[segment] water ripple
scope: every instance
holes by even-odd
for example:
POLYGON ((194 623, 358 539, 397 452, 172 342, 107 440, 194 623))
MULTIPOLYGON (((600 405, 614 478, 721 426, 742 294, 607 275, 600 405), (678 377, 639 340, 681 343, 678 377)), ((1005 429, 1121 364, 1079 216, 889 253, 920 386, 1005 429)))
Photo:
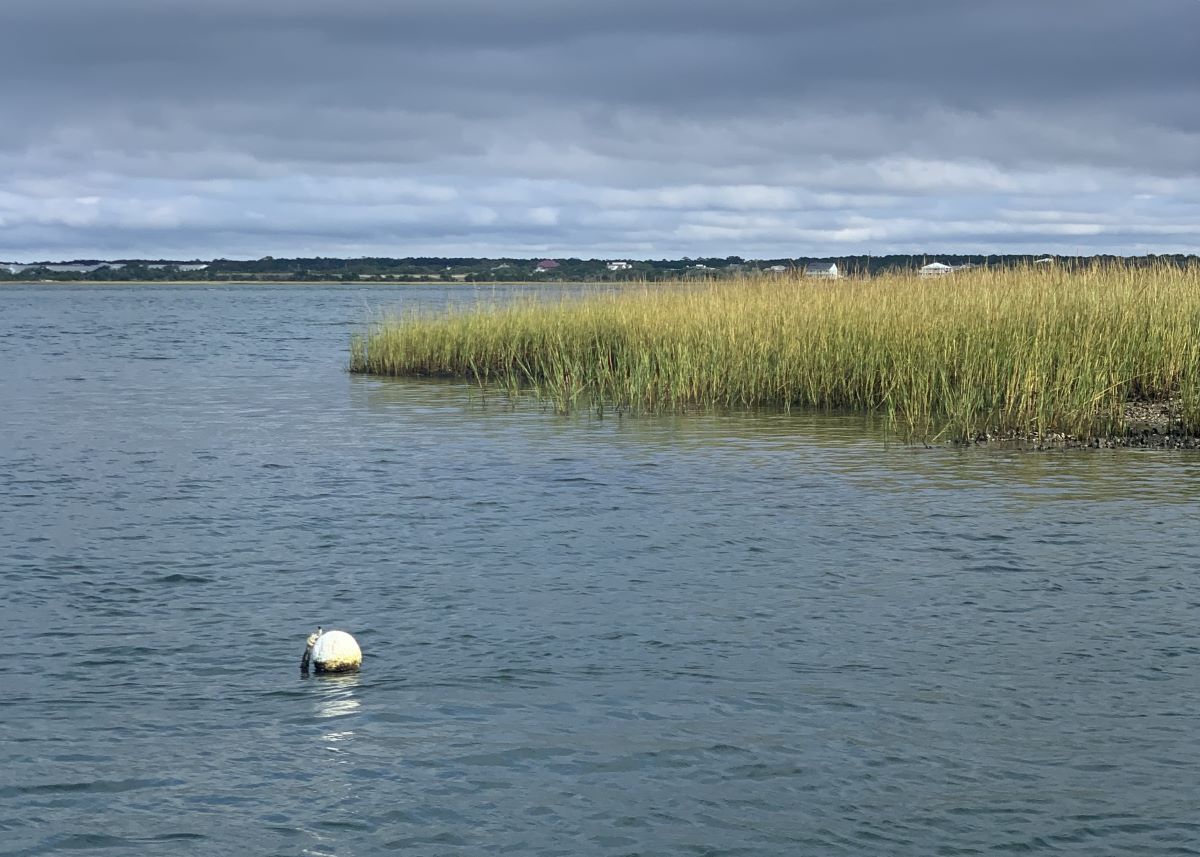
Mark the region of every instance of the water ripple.
POLYGON ((1026 454, 989 450, 908 449, 878 436, 861 419, 770 412, 599 419, 480 397, 466 385, 353 379, 344 373, 347 331, 364 318, 363 296, 383 307, 493 299, 493 290, 380 289, 342 288, 0 288, 0 573, 9 656, 0 681, 0 848, 13 855, 102 850, 112 854, 566 854, 1198 854, 1200 832, 1187 773, 1200 765, 1200 581, 1200 456, 1184 453, 1026 454), (353 677, 300 677, 299 648, 316 623, 353 629, 366 651, 365 671, 353 677))

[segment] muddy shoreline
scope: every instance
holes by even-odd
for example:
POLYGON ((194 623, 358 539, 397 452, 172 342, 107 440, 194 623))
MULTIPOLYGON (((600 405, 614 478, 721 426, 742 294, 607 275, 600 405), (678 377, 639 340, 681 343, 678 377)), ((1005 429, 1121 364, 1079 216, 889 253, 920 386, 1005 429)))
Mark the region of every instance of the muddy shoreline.
POLYGON ((1079 437, 1057 432, 1044 434, 990 433, 976 437, 967 444, 1005 444, 1033 450, 1099 448, 1108 449, 1127 448, 1181 450, 1200 450, 1200 435, 1184 430, 1177 400, 1155 402, 1133 401, 1125 403, 1123 416, 1126 428, 1123 434, 1095 437, 1079 437))

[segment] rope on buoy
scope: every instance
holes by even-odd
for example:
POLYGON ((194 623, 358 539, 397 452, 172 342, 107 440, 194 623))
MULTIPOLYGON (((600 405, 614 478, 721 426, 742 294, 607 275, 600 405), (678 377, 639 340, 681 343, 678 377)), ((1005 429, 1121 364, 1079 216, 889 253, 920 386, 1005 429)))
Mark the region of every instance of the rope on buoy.
POLYGON ((313 649, 317 641, 322 634, 322 629, 319 625, 317 630, 307 638, 305 651, 303 653, 300 667, 303 674, 308 674, 313 649))

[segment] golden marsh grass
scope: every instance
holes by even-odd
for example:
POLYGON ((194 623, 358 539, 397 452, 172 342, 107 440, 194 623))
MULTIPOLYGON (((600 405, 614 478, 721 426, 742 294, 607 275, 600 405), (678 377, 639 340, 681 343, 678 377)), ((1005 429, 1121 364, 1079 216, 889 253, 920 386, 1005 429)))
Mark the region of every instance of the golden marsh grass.
POLYGON ((1055 268, 977 269, 933 279, 897 274, 866 280, 823 281, 789 278, 630 288, 615 292, 386 320, 352 340, 351 371, 392 376, 455 376, 507 390, 530 389, 564 411, 579 406, 647 411, 696 407, 795 407, 877 412, 909 436, 971 439, 985 434, 1096 437, 1123 433, 1123 405, 1135 400, 1170 401, 1186 433, 1200 433, 1200 268, 1099 266, 1071 271, 1055 268))

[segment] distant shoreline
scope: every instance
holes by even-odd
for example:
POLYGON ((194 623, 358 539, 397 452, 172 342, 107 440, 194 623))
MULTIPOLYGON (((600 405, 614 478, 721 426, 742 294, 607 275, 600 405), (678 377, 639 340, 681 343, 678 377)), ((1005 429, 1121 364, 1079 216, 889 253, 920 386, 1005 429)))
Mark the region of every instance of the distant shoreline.
MULTIPOLYGON (((320 286, 377 287, 412 287, 435 286, 453 288, 476 287, 515 286, 559 287, 582 285, 629 285, 638 283, 624 283, 589 281, 530 280, 522 281, 363 280, 359 281, 334 280, 304 281, 283 279, 277 280, 254 279, 250 280, 26 280, 0 281, 0 286, 42 286, 46 287, 79 286, 98 287, 113 286, 221 286, 285 285, 297 287, 320 286)), ((673 281, 657 281, 667 285, 673 281)))

